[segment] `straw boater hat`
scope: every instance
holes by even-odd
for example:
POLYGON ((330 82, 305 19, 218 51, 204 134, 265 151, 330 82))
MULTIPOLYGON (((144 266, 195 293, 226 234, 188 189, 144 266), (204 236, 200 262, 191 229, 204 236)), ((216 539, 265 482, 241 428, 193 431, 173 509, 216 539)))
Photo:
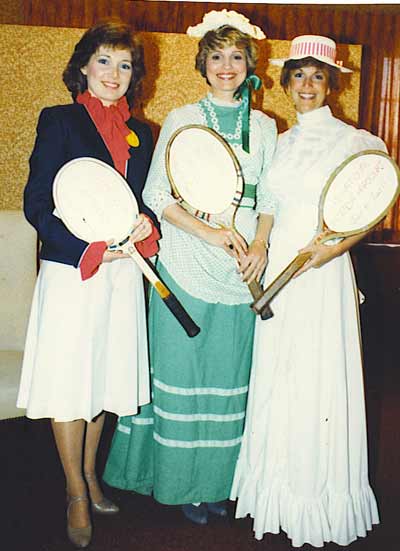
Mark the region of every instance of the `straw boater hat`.
POLYGON ((336 61, 336 44, 334 40, 323 36, 313 35, 303 35, 297 37, 292 40, 289 55, 289 57, 284 59, 270 59, 271 64, 283 67, 284 63, 289 60, 298 60, 308 57, 312 57, 329 65, 337 68, 344 73, 350 73, 354 71, 343 66, 341 61, 336 61))

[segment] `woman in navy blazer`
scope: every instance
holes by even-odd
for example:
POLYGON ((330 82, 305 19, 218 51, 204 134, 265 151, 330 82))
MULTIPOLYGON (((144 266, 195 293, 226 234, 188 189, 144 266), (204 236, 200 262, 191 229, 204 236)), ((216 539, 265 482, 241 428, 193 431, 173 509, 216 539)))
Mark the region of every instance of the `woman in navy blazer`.
POLYGON ((151 157, 153 144, 149 127, 131 117, 129 108, 144 72, 143 53, 126 24, 105 22, 88 29, 77 45, 62 77, 74 100, 74 104, 45 108, 40 114, 35 145, 30 160, 30 173, 24 196, 24 208, 27 219, 36 228, 42 245, 40 253, 41 264, 30 316, 18 402, 18 406, 27 409, 27 416, 33 418, 51 417, 56 443, 66 478, 67 504, 67 534, 76 547, 85 548, 90 542, 92 530, 89 512, 89 502, 93 512, 107 514, 118 513, 118 507, 104 496, 97 480, 95 469, 96 454, 104 421, 104 411, 110 411, 118 415, 136 414, 138 406, 149 401, 146 319, 142 274, 128 256, 108 249, 106 242, 88 243, 72 235, 54 211, 52 187, 55 174, 68 161, 81 157, 91 157, 105 162, 125 176, 138 201, 140 213, 130 239, 145 257, 157 252, 156 240, 159 236, 150 219, 151 213, 142 202, 142 192, 151 157))
MULTIPOLYGON (((38 137, 30 161, 30 172, 28 182, 24 192, 24 209, 27 219, 38 231, 42 244, 39 258, 73 265, 77 267, 87 243, 72 235, 57 216, 53 215, 54 205, 52 197, 52 186, 55 174, 64 164, 73 159, 81 157, 92 157, 101 160, 114 167, 111 155, 84 105, 75 102, 74 104, 44 108, 40 115, 37 130, 38 137)), ((126 125, 138 136, 139 146, 129 148, 130 156, 126 178, 138 201, 139 211, 154 217, 150 210, 143 204, 142 193, 151 157, 153 146, 152 134, 148 125, 130 117, 126 125)))

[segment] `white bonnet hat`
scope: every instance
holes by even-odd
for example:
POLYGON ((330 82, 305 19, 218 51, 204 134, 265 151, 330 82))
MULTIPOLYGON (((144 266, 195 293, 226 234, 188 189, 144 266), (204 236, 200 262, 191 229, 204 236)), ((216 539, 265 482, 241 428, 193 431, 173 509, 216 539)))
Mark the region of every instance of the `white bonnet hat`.
POLYGON ((258 40, 266 39, 266 36, 260 28, 250 23, 249 19, 236 11, 223 9, 219 11, 214 10, 207 13, 203 16, 203 21, 195 26, 189 26, 186 32, 189 36, 201 38, 210 30, 215 30, 224 25, 228 25, 241 31, 258 40))

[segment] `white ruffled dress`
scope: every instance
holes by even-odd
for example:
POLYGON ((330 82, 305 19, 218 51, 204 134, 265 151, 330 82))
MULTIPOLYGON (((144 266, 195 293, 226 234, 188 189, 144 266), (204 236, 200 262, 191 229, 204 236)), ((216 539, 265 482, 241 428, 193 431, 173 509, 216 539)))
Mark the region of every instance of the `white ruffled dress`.
MULTIPOLYGON (((350 256, 346 253, 318 269, 312 269, 291 282, 276 296, 271 305, 275 315, 270 321, 257 320, 252 371, 244 437, 232 488, 231 499, 238 499, 236 517, 243 517, 249 514, 254 518, 255 537, 260 540, 266 532, 277 533, 284 529, 295 548, 307 543, 320 548, 327 542, 347 545, 379 522, 376 502, 368 480, 367 446, 359 318, 354 277, 350 256)), ((363 130, 358 130, 333 117, 330 108, 326 106, 298 117, 298 123, 279 138, 276 154, 268 174, 268 189, 277 200, 266 279, 267 285, 296 255, 297 251, 308 243, 315 233, 318 219, 318 204, 320 193, 331 172, 348 156, 365 149, 386 150, 383 141, 363 130)))

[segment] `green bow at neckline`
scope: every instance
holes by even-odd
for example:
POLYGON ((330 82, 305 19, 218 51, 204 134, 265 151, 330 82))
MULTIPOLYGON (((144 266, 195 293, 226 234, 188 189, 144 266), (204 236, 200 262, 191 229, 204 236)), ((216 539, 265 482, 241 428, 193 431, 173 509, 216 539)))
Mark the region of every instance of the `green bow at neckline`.
POLYGON ((242 99, 243 104, 242 141, 242 146, 244 150, 248 153, 250 152, 249 139, 250 112, 251 106, 251 95, 252 89, 256 90, 260 89, 261 85, 261 80, 256 74, 252 74, 247 77, 236 91, 234 95, 234 99, 242 99))

